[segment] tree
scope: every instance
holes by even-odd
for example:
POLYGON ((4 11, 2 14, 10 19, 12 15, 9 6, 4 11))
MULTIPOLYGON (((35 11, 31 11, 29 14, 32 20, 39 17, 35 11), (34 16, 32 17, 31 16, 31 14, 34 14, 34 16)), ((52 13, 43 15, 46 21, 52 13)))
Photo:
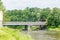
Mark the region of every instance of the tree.
POLYGON ((59 24, 60 26, 60 20, 59 16, 60 18, 59 13, 60 9, 55 7, 54 9, 53 7, 52 13, 49 15, 47 21, 48 19, 47 23, 48 21, 48 26, 53 26, 58 27, 59 24))
POLYGON ((51 12, 51 9, 49 8, 45 8, 41 10, 40 19, 41 21, 45 21, 48 17, 51 12))
POLYGON ((0 1, 0 10, 4 11, 5 9, 1 0, 0 1))

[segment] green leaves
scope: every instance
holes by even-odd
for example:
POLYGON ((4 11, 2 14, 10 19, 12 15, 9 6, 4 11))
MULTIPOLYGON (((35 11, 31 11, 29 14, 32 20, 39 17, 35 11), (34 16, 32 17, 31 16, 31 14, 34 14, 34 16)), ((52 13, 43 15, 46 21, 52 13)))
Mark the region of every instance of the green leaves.
POLYGON ((56 8, 51 9, 49 8, 45 8, 41 9, 36 7, 32 8, 26 7, 28 8, 26 8, 23 10, 16 10, 18 9, 12 10, 8 10, 5 12, 3 18, 4 16, 4 20, 6 23, 6 21, 10 22, 8 21, 14 21, 23 22, 21 21, 26 22, 32 22, 41 21, 45 21, 46 19, 47 23, 48 26, 53 26, 58 27, 56 26, 60 25, 60 9, 55 7, 56 8))
POLYGON ((1 0, 0 1, 0 10, 4 11, 4 9, 5 9, 1 0))
POLYGON ((3 18, 4 16, 4 20, 5 22, 8 21, 26 21, 24 22, 29 21, 37 21, 40 16, 41 15, 37 14, 38 10, 37 12, 38 8, 32 8, 34 9, 30 8, 27 8, 23 10, 15 10, 17 9, 13 10, 8 10, 5 12, 3 18), (31 11, 32 10, 34 11, 31 11))
POLYGON ((60 11, 60 9, 55 7, 55 9, 54 7, 51 13, 48 17, 47 22, 48 22, 48 26, 53 26, 58 27, 59 24, 60 26, 60 17, 59 19, 60 15, 59 17, 60 11))

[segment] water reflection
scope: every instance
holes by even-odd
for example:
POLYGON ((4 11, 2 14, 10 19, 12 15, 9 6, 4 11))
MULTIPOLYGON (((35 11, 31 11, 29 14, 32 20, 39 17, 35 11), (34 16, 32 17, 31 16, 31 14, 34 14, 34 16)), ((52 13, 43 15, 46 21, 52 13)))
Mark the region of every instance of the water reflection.
POLYGON ((60 32, 58 31, 51 31, 42 30, 38 31, 28 31, 30 32, 26 31, 21 31, 22 33, 30 35, 34 40, 60 40, 60 32))
POLYGON ((60 40, 60 31, 51 31, 47 32, 47 34, 48 35, 55 39, 56 40, 60 40))

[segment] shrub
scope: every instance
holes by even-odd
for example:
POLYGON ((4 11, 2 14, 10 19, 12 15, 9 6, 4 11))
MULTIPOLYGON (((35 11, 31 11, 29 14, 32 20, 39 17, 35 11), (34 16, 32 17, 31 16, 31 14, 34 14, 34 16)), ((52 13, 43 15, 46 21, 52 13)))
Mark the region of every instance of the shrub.
POLYGON ((31 29, 34 30, 39 30, 39 26, 31 26, 31 29))

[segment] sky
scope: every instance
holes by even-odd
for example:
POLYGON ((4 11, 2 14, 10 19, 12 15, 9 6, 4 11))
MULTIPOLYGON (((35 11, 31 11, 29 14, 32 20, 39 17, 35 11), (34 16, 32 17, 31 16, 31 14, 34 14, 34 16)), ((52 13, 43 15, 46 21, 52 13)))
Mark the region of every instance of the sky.
POLYGON ((29 8, 34 7, 43 8, 50 7, 51 8, 56 7, 60 8, 60 0, 2 0, 3 4, 7 10, 18 9, 23 9, 27 7, 31 7, 29 8))

